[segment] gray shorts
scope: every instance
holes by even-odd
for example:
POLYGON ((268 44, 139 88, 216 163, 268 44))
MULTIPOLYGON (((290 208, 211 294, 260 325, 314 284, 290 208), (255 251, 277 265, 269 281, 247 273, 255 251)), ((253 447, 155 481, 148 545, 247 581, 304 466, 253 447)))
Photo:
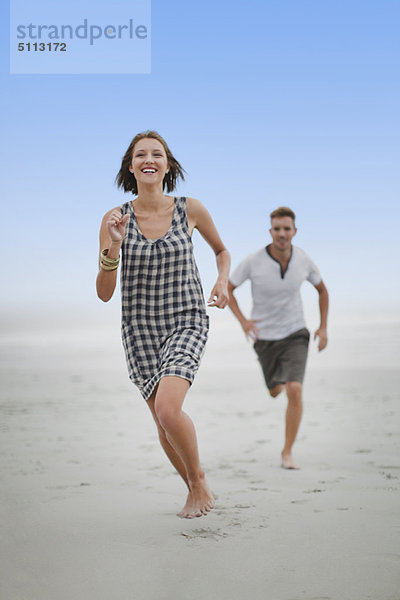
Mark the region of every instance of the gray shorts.
POLYGON ((264 340, 257 340, 254 344, 254 348, 258 356, 259 361, 262 368, 266 384, 268 389, 272 389, 279 384, 283 384, 289 381, 303 382, 308 350, 310 335, 309 331, 305 327, 283 339, 270 341, 264 340))

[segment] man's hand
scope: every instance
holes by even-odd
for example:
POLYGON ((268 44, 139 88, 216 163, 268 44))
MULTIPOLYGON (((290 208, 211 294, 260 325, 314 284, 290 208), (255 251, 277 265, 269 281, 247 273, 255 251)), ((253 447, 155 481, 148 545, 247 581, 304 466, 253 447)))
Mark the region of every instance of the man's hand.
POLYGON ((244 319, 245 320, 241 321, 241 325, 246 336, 247 337, 249 337, 254 340, 254 341, 258 339, 259 335, 259 330, 256 324, 256 322, 257 321, 244 319))
POLYGON ((324 328, 320 327, 319 329, 315 331, 314 336, 314 341, 317 337, 319 338, 318 349, 320 351, 322 351, 327 345, 327 332, 326 328, 324 328))

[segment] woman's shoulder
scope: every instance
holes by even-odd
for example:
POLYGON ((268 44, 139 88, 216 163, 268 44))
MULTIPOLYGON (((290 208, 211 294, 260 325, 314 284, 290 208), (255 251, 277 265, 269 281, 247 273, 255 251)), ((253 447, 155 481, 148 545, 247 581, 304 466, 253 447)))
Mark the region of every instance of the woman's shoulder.
POLYGON ((109 210, 105 213, 104 217, 108 217, 112 212, 116 210, 120 210, 122 214, 126 213, 129 208, 131 204, 131 201, 128 201, 124 203, 114 207, 109 210))
POLYGON ((186 202, 187 209, 188 213, 195 215, 196 214, 201 214, 202 211, 206 210, 204 206, 198 199, 190 197, 183 197, 186 202))
POLYGON ((117 207, 114 207, 110 209, 105 213, 103 218, 107 218, 114 210, 117 210, 121 208, 120 206, 115 206, 117 207))

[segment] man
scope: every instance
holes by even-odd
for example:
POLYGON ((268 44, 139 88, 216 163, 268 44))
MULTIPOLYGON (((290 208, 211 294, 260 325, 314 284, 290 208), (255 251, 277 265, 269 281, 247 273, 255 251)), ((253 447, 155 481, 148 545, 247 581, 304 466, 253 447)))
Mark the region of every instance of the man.
POLYGON ((314 335, 314 339, 319 338, 318 349, 323 350, 327 344, 327 333, 328 293, 317 267, 304 251, 290 243, 297 231, 295 224, 295 214, 290 208, 280 207, 270 214, 272 243, 246 258, 232 273, 229 284, 230 301, 229 306, 239 321, 246 335, 254 340, 254 348, 257 354, 270 395, 275 398, 285 387, 288 400, 286 419, 285 443, 282 453, 282 467, 288 469, 299 469, 292 456, 292 448, 298 432, 302 415, 302 386, 307 356, 310 335, 305 326, 300 290, 303 281, 307 280, 313 284, 319 295, 320 325, 314 335), (233 291, 247 279, 251 279, 253 307, 250 321, 245 317, 239 307, 233 291))

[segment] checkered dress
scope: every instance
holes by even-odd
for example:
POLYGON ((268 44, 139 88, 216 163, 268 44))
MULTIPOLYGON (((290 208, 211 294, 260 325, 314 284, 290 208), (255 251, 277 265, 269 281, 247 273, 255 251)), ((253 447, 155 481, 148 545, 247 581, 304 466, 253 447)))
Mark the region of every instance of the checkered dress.
POLYGON ((122 214, 130 214, 126 229, 126 236, 122 246, 121 288, 122 302, 122 337, 130 378, 147 401, 162 376, 177 376, 187 379, 191 384, 198 369, 207 339, 209 324, 199 275, 193 254, 193 247, 188 225, 186 207, 186 198, 175 198, 175 205, 171 227, 165 235, 156 240, 147 239, 139 229, 130 200, 121 206, 122 214))

